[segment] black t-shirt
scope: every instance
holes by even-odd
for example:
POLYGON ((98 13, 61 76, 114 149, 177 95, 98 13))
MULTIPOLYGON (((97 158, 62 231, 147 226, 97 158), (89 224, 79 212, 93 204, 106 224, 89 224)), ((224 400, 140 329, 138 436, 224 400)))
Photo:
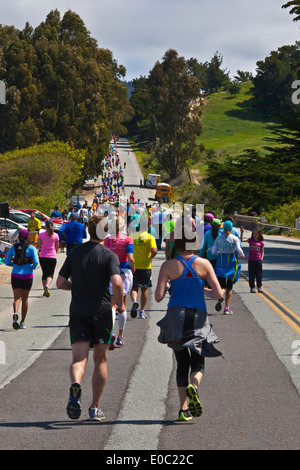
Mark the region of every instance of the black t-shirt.
POLYGON ((88 316, 100 316, 111 311, 111 297, 109 293, 109 285, 110 277, 115 274, 120 274, 119 260, 116 254, 99 243, 89 241, 73 248, 67 257, 59 273, 62 276, 67 279, 72 277, 72 298, 70 306, 70 316, 81 319, 88 316))

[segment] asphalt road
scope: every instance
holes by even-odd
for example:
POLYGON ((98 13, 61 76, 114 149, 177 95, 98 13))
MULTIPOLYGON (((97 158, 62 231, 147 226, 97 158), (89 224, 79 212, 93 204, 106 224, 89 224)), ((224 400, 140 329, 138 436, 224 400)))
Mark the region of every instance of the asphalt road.
MULTIPOLYGON (((159 268, 165 257, 162 250, 153 261, 153 287, 150 291, 146 320, 128 318, 125 330, 125 346, 108 352, 108 380, 101 405, 107 419, 99 423, 87 421, 91 395, 92 351, 83 383, 82 417, 75 422, 68 419, 65 411, 68 397, 71 351, 68 335, 68 310, 70 294, 53 288, 49 299, 42 298, 41 273, 37 268, 32 289, 26 330, 13 331, 11 325, 12 305, 12 293, 9 286, 0 288, 0 344, 2 352, 0 356, 0 450, 102 450, 111 453, 126 451, 136 455, 142 450, 176 452, 186 450, 192 453, 202 450, 298 450, 300 430, 299 377, 300 364, 299 311, 299 241, 267 237, 264 276, 264 294, 250 294, 247 282, 247 265, 243 260, 242 275, 235 287, 231 305, 234 315, 228 317, 214 311, 214 301, 207 300, 209 318, 219 339, 224 358, 207 359, 205 375, 199 389, 204 410, 202 416, 187 423, 177 423, 178 402, 173 355, 171 349, 157 342, 158 328, 155 323, 165 314, 168 296, 158 305, 153 298, 159 268)), ((118 150, 122 161, 126 160, 125 181, 127 195, 134 188, 136 197, 144 201, 150 195, 147 189, 139 188, 140 172, 126 140, 118 143, 118 150)), ((64 262, 65 254, 58 255, 58 268, 64 262)))

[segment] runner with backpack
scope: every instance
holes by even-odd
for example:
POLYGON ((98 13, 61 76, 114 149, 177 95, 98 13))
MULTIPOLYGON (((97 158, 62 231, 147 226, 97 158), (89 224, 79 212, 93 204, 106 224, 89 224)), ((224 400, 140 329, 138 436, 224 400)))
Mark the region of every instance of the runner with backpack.
POLYGON ((30 245, 28 240, 29 234, 28 229, 21 229, 18 236, 19 242, 13 245, 8 252, 5 265, 13 267, 11 275, 11 283, 14 297, 13 308, 13 328, 16 330, 26 328, 25 320, 28 309, 28 297, 33 281, 33 270, 35 270, 39 262, 36 249, 34 246, 30 245), (20 323, 18 323, 20 303, 21 305, 21 319, 20 323))

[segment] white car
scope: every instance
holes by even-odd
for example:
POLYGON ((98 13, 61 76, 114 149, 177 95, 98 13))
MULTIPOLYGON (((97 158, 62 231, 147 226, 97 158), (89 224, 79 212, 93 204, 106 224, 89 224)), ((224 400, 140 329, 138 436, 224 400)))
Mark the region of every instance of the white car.
POLYGON ((10 209, 9 212, 9 218, 10 220, 22 225, 26 228, 28 227, 28 221, 29 221, 31 217, 27 214, 21 211, 13 209, 10 209))
POLYGON ((18 238, 19 230, 26 228, 25 226, 13 221, 9 219, 0 218, 0 238, 13 244, 13 243, 18 242, 18 238))

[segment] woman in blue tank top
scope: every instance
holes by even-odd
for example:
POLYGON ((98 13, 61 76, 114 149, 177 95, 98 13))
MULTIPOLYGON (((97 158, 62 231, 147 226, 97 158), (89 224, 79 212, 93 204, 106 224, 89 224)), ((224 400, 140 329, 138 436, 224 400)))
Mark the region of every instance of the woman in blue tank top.
POLYGON ((166 344, 173 349, 177 363, 176 379, 178 390, 180 406, 178 421, 187 421, 202 414, 202 407, 198 395, 198 387, 203 376, 205 357, 217 357, 223 354, 213 346, 219 341, 212 330, 212 326, 208 320, 204 295, 217 299, 223 296, 224 290, 220 286, 210 262, 195 255, 191 244, 196 242, 196 234, 190 227, 185 227, 179 222, 174 232, 175 243, 171 255, 171 259, 164 262, 160 270, 155 295, 156 302, 160 302, 164 298, 167 282, 171 283, 171 296, 165 317, 156 324, 161 328, 158 341, 166 344), (211 288, 205 288, 205 280, 211 288), (179 255, 175 256, 176 251, 179 255))

